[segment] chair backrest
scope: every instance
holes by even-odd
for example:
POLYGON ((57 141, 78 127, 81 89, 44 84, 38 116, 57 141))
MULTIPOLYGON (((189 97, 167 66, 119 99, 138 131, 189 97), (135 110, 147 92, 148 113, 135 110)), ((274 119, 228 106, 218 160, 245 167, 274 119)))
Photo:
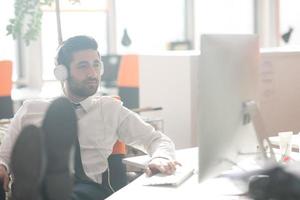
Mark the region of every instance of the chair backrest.
POLYGON ((138 55, 125 55, 123 56, 122 56, 118 75, 118 79, 117 83, 119 94, 124 104, 124 106, 130 109, 137 108, 139 107, 139 62, 138 55))
POLYGON ((120 63, 121 57, 120 55, 109 54, 107 55, 103 55, 102 54, 101 59, 104 65, 104 73, 101 77, 101 81, 103 82, 105 87, 109 88, 112 87, 116 87, 118 76, 120 63))
POLYGON ((117 80, 118 87, 131 87, 135 88, 139 87, 139 64, 138 55, 123 55, 121 59, 118 76, 118 82, 117 80))
POLYGON ((12 118, 13 116, 13 105, 11 97, 12 83, 12 62, 7 60, 2 60, 4 61, 0 61, 0 119, 12 118))

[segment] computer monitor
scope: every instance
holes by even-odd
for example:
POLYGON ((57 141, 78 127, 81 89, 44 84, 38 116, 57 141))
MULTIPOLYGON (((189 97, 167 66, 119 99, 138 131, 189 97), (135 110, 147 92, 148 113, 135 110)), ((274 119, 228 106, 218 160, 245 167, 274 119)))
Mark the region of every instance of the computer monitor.
POLYGON ((240 153, 244 153, 257 151, 258 145, 253 125, 247 119, 244 102, 257 99, 258 72, 259 58, 259 44, 257 35, 202 35, 201 40, 201 50, 199 76, 199 139, 199 182, 209 177, 216 175, 226 168, 231 167, 240 153))
POLYGON ((104 65, 104 73, 101 78, 101 82, 102 81, 104 86, 108 88, 115 87, 117 86, 116 82, 117 82, 118 75, 120 62, 121 56, 119 55, 115 55, 109 54, 111 55, 105 55, 101 56, 101 59, 104 65))

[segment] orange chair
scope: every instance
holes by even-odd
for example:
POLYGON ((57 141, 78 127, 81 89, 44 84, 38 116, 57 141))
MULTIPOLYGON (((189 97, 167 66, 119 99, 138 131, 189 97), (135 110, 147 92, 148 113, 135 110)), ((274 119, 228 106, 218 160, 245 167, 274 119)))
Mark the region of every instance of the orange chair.
POLYGON ((0 119, 5 119, 12 118, 14 113, 13 112, 13 105, 11 97, 12 81, 12 62, 7 60, 2 60, 4 61, 0 61, 0 119))

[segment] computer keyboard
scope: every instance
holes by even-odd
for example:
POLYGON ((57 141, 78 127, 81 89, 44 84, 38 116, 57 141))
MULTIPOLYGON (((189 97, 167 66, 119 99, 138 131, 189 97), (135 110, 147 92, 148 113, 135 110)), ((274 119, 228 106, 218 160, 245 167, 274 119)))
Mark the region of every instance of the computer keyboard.
POLYGON ((177 186, 184 182, 187 179, 193 174, 194 170, 194 169, 186 167, 179 166, 178 165, 176 170, 173 175, 168 175, 160 173, 154 175, 149 177, 145 176, 145 178, 143 181, 143 185, 164 185, 177 186))

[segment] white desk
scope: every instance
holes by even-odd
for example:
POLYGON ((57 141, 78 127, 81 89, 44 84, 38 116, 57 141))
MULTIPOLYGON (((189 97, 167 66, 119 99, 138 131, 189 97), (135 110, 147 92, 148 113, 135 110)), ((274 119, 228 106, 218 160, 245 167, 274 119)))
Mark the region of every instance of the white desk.
POLYGON ((169 200, 198 199, 196 200, 203 199, 207 200, 218 199, 246 199, 245 197, 241 197, 233 194, 240 194, 241 190, 231 181, 227 179, 223 178, 213 179, 207 181, 200 184, 198 182, 197 175, 194 175, 181 185, 177 187, 150 186, 143 186, 141 182, 143 177, 139 177, 134 181, 109 197, 107 200, 118 200, 122 199, 135 200, 159 200, 164 199, 169 200))
MULTIPOLYGON (((240 194, 243 192, 241 188, 239 188, 231 181, 225 178, 210 179, 200 184, 198 182, 198 177, 196 173, 195 174, 178 187, 160 186, 143 186, 142 182, 145 175, 141 176, 117 192, 110 196, 107 200, 117 200, 121 199, 136 200, 157 200, 164 199, 168 200, 181 199, 192 199, 199 200, 199 196, 202 199, 241 199, 246 199, 245 197, 241 197, 233 194, 240 194)), ((188 164, 195 167, 197 170, 198 162, 198 148, 192 148, 190 149, 185 149, 176 151, 176 156, 178 161, 182 163, 183 165, 188 164)))
MULTIPOLYGON (((121 199, 136 200, 156 200, 165 199, 169 200, 180 199, 180 200, 185 199, 194 200, 205 199, 213 200, 220 199, 225 200, 229 199, 233 200, 238 199, 248 199, 247 197, 238 195, 246 191, 244 183, 235 183, 225 178, 219 178, 209 179, 201 183, 198 182, 198 176, 196 172, 195 174, 178 187, 156 186, 143 186, 143 175, 109 197, 108 200, 117 200, 121 199), (244 188, 240 187, 244 185, 244 188)), ((184 165, 192 166, 196 169, 198 169, 198 148, 192 148, 188 149, 176 150, 176 159, 184 165)), ((124 163, 142 168, 150 158, 149 156, 140 156, 125 159, 124 163)), ((248 157, 241 158, 243 160, 238 164, 245 169, 250 170, 251 164, 254 160, 248 157)), ((293 147, 298 148, 300 139, 296 136, 293 136, 292 141, 293 147)), ((273 145, 278 145, 279 141, 279 137, 271 137, 270 139, 273 145)), ((298 161, 299 153, 293 152, 292 157, 298 161)), ((252 163, 254 167, 256 163, 252 163)))

